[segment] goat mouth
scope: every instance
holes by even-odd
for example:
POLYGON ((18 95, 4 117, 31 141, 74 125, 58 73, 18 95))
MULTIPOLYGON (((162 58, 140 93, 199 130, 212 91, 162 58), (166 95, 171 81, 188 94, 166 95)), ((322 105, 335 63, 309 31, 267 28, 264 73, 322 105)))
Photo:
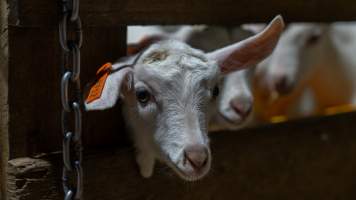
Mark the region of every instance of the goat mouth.
POLYGON ((179 177, 186 181, 193 182, 198 180, 202 178, 208 173, 210 168, 211 158, 208 158, 208 163, 206 167, 205 167, 201 170, 197 171, 193 171, 187 172, 183 169, 179 167, 179 162, 177 163, 174 162, 168 158, 165 162, 179 177))
POLYGON ((227 123, 231 125, 241 125, 245 120, 242 118, 241 117, 237 120, 233 120, 223 114, 224 113, 219 112, 219 114, 223 120, 227 123))

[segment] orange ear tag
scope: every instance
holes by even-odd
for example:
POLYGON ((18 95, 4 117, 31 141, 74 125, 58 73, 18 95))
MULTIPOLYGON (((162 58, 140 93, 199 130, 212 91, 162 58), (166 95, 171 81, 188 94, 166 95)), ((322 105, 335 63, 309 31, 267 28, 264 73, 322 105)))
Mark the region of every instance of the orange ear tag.
POLYGON ((89 94, 86 99, 86 102, 87 104, 92 102, 100 98, 105 85, 107 79, 112 69, 112 65, 111 63, 107 63, 98 69, 98 70, 96 74, 99 78, 100 77, 97 81, 91 88, 89 92, 89 94))

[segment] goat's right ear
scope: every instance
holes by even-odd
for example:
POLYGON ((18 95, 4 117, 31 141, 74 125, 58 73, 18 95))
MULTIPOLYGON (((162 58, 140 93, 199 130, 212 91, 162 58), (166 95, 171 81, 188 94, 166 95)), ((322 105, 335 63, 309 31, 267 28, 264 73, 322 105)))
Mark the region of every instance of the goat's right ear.
POLYGON ((261 32, 265 29, 267 25, 262 23, 257 23, 253 24, 245 24, 241 25, 241 29, 242 29, 249 32, 253 34, 257 34, 261 32))
POLYGON ((272 21, 263 31, 253 36, 239 42, 220 49, 215 50, 214 52, 208 53, 208 57, 216 61, 220 68, 223 74, 227 74, 234 71, 248 67, 254 66, 261 61, 271 54, 278 42, 280 36, 284 28, 284 22, 282 16, 276 16, 272 21))
MULTIPOLYGON (((92 88, 96 86, 94 85, 91 89, 88 97, 85 102, 85 110, 104 110, 113 107, 119 99, 120 95, 125 88, 124 87, 128 88, 132 88, 133 80, 133 71, 131 67, 126 67, 115 72, 107 74, 106 80, 101 80, 104 82, 99 83, 100 79, 96 84, 104 84, 102 88, 92 88), (92 98, 90 96, 92 91, 98 93, 93 95, 99 95, 92 98)), ((123 66, 119 63, 112 66, 114 71, 118 66, 118 65, 123 66)))

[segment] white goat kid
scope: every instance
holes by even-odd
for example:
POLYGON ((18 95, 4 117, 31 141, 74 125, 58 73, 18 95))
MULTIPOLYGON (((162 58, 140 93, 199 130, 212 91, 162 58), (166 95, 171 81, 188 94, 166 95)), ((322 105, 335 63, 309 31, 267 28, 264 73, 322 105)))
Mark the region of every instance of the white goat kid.
POLYGON ((278 44, 272 55, 264 61, 260 63, 256 71, 256 75, 260 78, 260 86, 265 87, 271 92, 276 92, 283 95, 289 93, 299 81, 310 76, 310 73, 314 67, 311 65, 315 65, 315 61, 320 59, 321 53, 323 50, 323 43, 325 43, 326 38, 325 29, 322 25, 316 24, 300 23, 290 24, 282 35, 278 44))
POLYGON ((137 162, 144 177, 151 177, 156 159, 161 160, 173 169, 183 180, 193 181, 203 177, 209 171, 211 163, 211 156, 207 134, 207 125, 215 105, 213 91, 220 77, 237 70, 252 66, 262 60, 272 52, 284 27, 283 19, 278 15, 263 32, 240 42, 206 54, 183 43, 175 40, 167 40, 158 42, 152 45, 138 55, 129 58, 117 63, 112 66, 114 70, 125 65, 130 66, 112 73, 108 76, 100 98, 85 105, 87 110, 95 110, 106 109, 114 106, 120 96, 123 102, 123 111, 127 125, 130 127, 137 150, 137 162))
POLYGON ((322 112, 326 108, 337 105, 354 103, 356 91, 356 82, 354 77, 356 73, 356 60, 353 54, 356 49, 356 27, 355 23, 336 23, 331 25, 300 23, 290 24, 282 35, 280 40, 272 55, 267 59, 258 65, 256 72, 258 90, 263 92, 276 95, 270 95, 270 100, 264 99, 264 103, 269 103, 264 106, 271 113, 266 115, 284 114, 292 118, 322 112), (308 101, 303 101, 304 97, 309 96, 308 101))
POLYGON ((225 130, 237 130, 249 125, 249 124, 253 118, 252 112, 253 108, 254 100, 251 89, 251 84, 250 75, 253 70, 249 69, 242 69, 244 70, 235 71, 224 77, 223 81, 219 85, 221 91, 218 97, 217 102, 217 106, 216 110, 213 115, 209 124, 209 131, 211 132, 225 130))
MULTIPOLYGON (((220 82, 218 87, 220 91, 218 98, 216 101, 217 105, 216 111, 215 111, 209 124, 209 131, 211 132, 229 129, 230 130, 236 130, 244 127, 249 124, 249 123, 252 118, 251 112, 253 109, 253 97, 251 89, 251 76, 254 70, 254 66, 249 68, 233 72, 225 76, 220 82)), ((240 28, 229 29, 221 27, 210 26, 200 31, 197 31, 188 38, 187 42, 195 48, 201 49, 205 51, 211 51, 222 47, 228 44, 232 44, 243 40, 253 35, 251 31, 247 31, 240 28)))
MULTIPOLYGON (((318 24, 302 23, 296 23, 288 26, 281 36, 281 38, 272 55, 258 65, 255 71, 254 78, 254 92, 256 112, 254 113, 255 121, 261 121, 269 120, 274 116, 284 115, 291 119, 302 115, 308 115, 312 113, 314 108, 314 101, 310 92, 309 83, 312 73, 315 68, 315 61, 320 59, 320 55, 323 51, 323 45, 325 38, 325 27, 318 24), (305 106, 309 104, 313 104, 312 106, 305 106)), ((250 25, 256 31, 263 28, 263 25, 250 25)))
MULTIPOLYGON (((138 49, 143 48, 146 44, 145 43, 165 38, 173 38, 184 42, 195 48, 208 52, 224 47, 224 46, 238 42, 252 35, 251 31, 247 31, 240 28, 228 29, 223 27, 211 26, 206 26, 132 26, 128 27, 128 43, 130 47, 139 47, 138 49)), ((214 91, 221 93, 216 101, 217 105, 217 109, 209 124, 209 132, 223 130, 227 129, 234 130, 244 127, 249 121, 252 118, 250 114, 253 106, 253 98, 250 85, 251 87, 250 75, 253 69, 249 68, 250 69, 240 70, 229 74, 222 79, 214 91)))

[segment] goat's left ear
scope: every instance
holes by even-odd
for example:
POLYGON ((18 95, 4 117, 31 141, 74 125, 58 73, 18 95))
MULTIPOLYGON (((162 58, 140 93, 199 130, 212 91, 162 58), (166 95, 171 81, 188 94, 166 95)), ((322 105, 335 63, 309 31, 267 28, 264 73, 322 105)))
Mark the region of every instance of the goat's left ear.
MULTIPOLYGON (((125 67, 115 72, 106 74, 106 77, 101 77, 95 85, 91 88, 88 96, 85 102, 85 110, 104 110, 110 108, 114 106, 125 88, 131 89, 133 82, 133 71, 131 67, 125 67), (103 83, 105 85, 99 85, 103 83)), ((115 71, 117 68, 130 63, 126 63, 132 61, 132 58, 124 62, 120 62, 113 65, 111 69, 115 71)))
POLYGON ((271 54, 278 42, 280 36, 284 28, 284 22, 282 16, 276 16, 272 21, 262 32, 254 36, 248 38, 239 42, 217 50, 208 54, 208 57, 212 59, 217 61, 222 73, 225 74, 244 68, 253 66, 261 61, 271 54))

